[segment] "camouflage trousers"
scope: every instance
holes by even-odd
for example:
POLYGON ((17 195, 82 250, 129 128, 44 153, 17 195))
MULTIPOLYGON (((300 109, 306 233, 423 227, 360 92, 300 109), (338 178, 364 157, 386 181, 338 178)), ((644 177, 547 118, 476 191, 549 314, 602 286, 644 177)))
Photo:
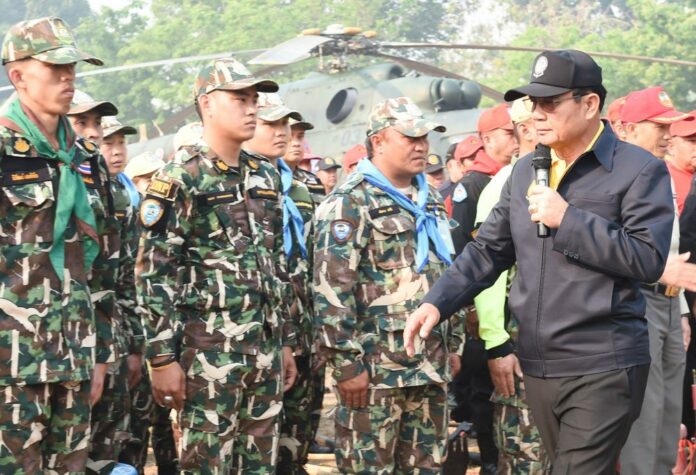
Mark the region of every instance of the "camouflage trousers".
POLYGON ((178 473, 178 465, 177 454, 171 422, 169 418, 171 412, 170 408, 161 407, 155 404, 146 365, 144 365, 142 378, 136 386, 131 389, 130 394, 131 399, 130 426, 131 439, 125 444, 118 459, 122 462, 134 466, 140 474, 144 473, 150 438, 150 430, 152 430, 152 448, 160 473, 178 473))
MULTIPOLYGON (((311 355, 300 355, 295 358, 298 374, 297 378, 292 388, 283 394, 283 408, 281 430, 279 445, 279 457, 277 473, 283 475, 303 473, 302 466, 306 464, 308 459, 309 447, 315 435, 315 429, 313 418, 313 414, 317 404, 315 400, 318 394, 315 388, 317 381, 316 375, 312 370, 312 363, 313 359, 311 355)), ((321 402, 319 402, 319 413, 321 410, 321 402)), ((320 381, 323 389, 324 381, 320 381)), ((323 375, 325 371, 319 371, 323 375)))
POLYGON ((90 405, 89 401, 90 387, 89 381, 71 381, 34 385, 1 387, 0 424, 0 474, 37 474, 54 475, 70 473, 84 473, 89 448, 90 428, 90 405))
POLYGON ((525 401, 526 394, 520 381, 516 379, 516 394, 510 398, 503 398, 494 394, 492 399, 495 403, 494 416, 494 430, 496 438, 496 444, 499 450, 498 475, 542 475, 549 472, 550 466, 538 429, 534 422, 531 412, 525 401))
POLYGON ((397 474, 432 475, 439 474, 446 455, 447 429, 448 422, 446 386, 433 384, 424 386, 369 390, 368 408, 351 409, 339 403, 335 417, 336 439, 336 460, 338 468, 342 473, 377 474, 397 474))
POLYGON ((128 386, 128 370, 127 357, 123 356, 116 361, 108 365, 102 397, 92 409, 91 425, 92 429, 91 445, 87 465, 87 473, 106 475, 110 474, 119 458, 120 451, 130 437, 130 392, 128 386))
POLYGON ((323 401, 325 390, 325 386, 326 366, 322 365, 320 369, 311 371, 313 380, 312 386, 314 393, 312 399, 310 422, 311 426, 311 434, 310 445, 316 438, 320 422, 323 405, 323 401))
POLYGON ((212 474, 216 475, 239 474, 249 475, 274 473, 276 469, 283 387, 282 366, 282 354, 280 350, 269 354, 249 355, 208 351, 184 348, 180 362, 186 374, 186 397, 184 408, 179 415, 179 422, 182 432, 180 448, 180 467, 183 474, 212 474))

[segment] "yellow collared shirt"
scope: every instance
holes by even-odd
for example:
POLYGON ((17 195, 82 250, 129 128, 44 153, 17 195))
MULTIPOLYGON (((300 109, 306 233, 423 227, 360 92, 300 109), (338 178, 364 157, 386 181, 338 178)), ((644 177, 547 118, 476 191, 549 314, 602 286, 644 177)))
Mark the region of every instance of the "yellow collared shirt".
MULTIPOLYGON (((561 180, 567 172, 573 165, 575 161, 570 163, 570 165, 564 160, 559 157, 552 148, 551 153, 552 161, 549 178, 550 183, 549 184, 552 189, 556 190, 561 180)), ((596 134, 584 152, 585 154, 594 147, 601 134, 604 130, 604 126, 603 122, 600 122, 600 126, 596 134)))

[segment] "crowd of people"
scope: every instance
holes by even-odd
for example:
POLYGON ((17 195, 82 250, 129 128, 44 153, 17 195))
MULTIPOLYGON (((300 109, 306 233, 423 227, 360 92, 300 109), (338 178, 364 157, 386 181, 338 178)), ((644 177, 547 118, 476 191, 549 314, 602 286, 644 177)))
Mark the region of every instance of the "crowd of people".
POLYGON ((309 154, 304 134, 315 126, 281 100, 276 82, 253 76, 244 65, 230 57, 209 61, 192 80, 192 100, 200 120, 178 131, 172 157, 150 151, 129 159, 126 139, 138 130, 119 121, 117 104, 75 90, 75 64, 82 61, 101 66, 101 60, 77 48, 68 26, 60 18, 43 18, 14 24, 4 38, 1 61, 16 92, 0 116, 0 356, 0 381, 5 399, 0 411, 0 473, 144 473, 150 441, 160 474, 303 474, 317 433, 328 370, 336 396, 334 453, 341 473, 438 474, 445 469, 451 420, 470 423, 479 447, 481 474, 662 474, 685 469, 677 456, 680 438, 695 434, 690 385, 696 352, 690 338, 696 279, 696 112, 679 113, 661 86, 634 91, 606 107, 601 67, 588 55, 576 50, 545 51, 534 60, 530 84, 507 92, 504 102, 482 112, 475 133, 451 145, 445 157, 430 152, 428 136, 447 129, 429 120, 407 96, 382 100, 370 112, 364 144, 356 144, 340 159, 309 154), (534 174, 546 162, 548 181, 534 174))

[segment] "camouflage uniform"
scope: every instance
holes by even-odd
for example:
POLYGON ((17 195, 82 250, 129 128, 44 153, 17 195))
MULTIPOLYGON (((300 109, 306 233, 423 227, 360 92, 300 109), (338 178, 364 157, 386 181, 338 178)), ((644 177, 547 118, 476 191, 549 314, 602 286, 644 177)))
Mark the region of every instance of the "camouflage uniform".
MULTIPOLYGON (((186 401, 179 417, 182 434, 180 463, 183 473, 270 473, 275 470, 283 384, 281 346, 296 346, 297 321, 291 316, 292 292, 288 281, 283 249, 278 174, 273 166, 241 152, 238 169, 228 166, 206 145, 180 148, 173 160, 154 176, 141 207, 140 216, 144 228, 141 282, 148 358, 175 353, 181 343, 180 364, 186 375, 186 401)), ((214 61, 202 69, 196 81, 195 97, 219 89, 241 89, 254 86, 262 92, 278 90, 274 82, 255 80, 243 65, 231 59, 214 61)))
MULTIPOLYGON (((293 172, 293 177, 288 196, 297 206, 304 224, 304 242, 307 253, 306 258, 302 255, 297 237, 292 233, 293 246, 291 254, 287 258, 287 270, 297 304, 298 325, 297 344, 294 352, 297 369, 297 377, 292 387, 283 394, 283 408, 279 446, 279 457, 277 469, 278 474, 291 474, 306 473, 302 467, 307 463, 309 446, 313 438, 311 415, 314 390, 314 380, 312 370, 312 354, 314 335, 314 326, 311 281, 312 258, 313 220, 315 208, 313 198, 307 186, 299 179, 296 168, 293 172)), ((298 112, 288 108, 277 94, 261 94, 259 96, 257 117, 270 123, 287 117, 301 122, 302 117, 298 112)), ((268 158, 257 156, 263 160, 268 158)))
MULTIPOLYGON (((111 472, 123 446, 130 437, 130 392, 128 386, 128 355, 134 353, 142 354, 144 341, 139 316, 135 315, 134 272, 134 254, 136 233, 134 208, 130 205, 130 198, 123 184, 112 178, 107 181, 112 196, 113 208, 113 216, 101 216, 105 223, 103 235, 100 231, 104 258, 108 260, 107 273, 103 276, 114 286, 106 288, 114 289, 111 325, 113 340, 113 361, 109 361, 102 397, 92 409, 92 440, 88 464, 88 472, 107 474, 111 472)), ((97 190, 88 186, 91 201, 95 204, 100 200, 97 190)), ((98 226, 101 219, 96 208, 98 226)))
MULTIPOLYGON (((543 446, 541 438, 526 400, 526 395, 523 382, 515 376, 515 394, 507 399, 495 391, 491 400, 495 403, 494 416, 494 427, 496 438, 496 444, 499 450, 498 467, 498 475, 542 475, 549 472, 550 465, 543 446)), ((513 341, 517 341, 518 321, 511 315, 507 328, 513 341)))
MULTIPOLYGON (((43 158, 22 132, 13 129, 10 123, 0 126, 0 264, 0 335, 1 347, 0 384, 4 401, 0 409, 0 473, 54 474, 84 471, 89 442, 89 381, 95 356, 96 331, 83 251, 86 235, 78 227, 74 215, 70 218, 64 237, 65 252, 63 282, 58 277, 49 258, 54 239, 54 217, 61 191, 57 187, 61 170, 56 160, 43 158)), ((9 29, 3 44, 3 64, 31 56, 50 63, 72 58, 71 62, 89 58, 96 63, 101 62, 77 50, 67 27, 59 18, 21 22, 9 29)), ((83 157, 79 156, 73 163, 78 163, 83 157)))
MULTIPOLYGON (((315 440, 321 417, 325 387, 326 366, 317 362, 319 364, 312 364, 311 379, 310 385, 312 389, 312 394, 310 398, 310 425, 309 430, 311 434, 309 438, 310 443, 315 440)), ((315 209, 326 197, 325 190, 319 178, 314 174, 298 167, 296 167, 294 171, 295 178, 308 187, 315 209)), ((310 299, 309 310, 312 314, 312 327, 314 326, 313 307, 313 299, 310 299)), ((313 343, 311 349, 312 355, 316 354, 316 347, 313 343)), ((313 252, 313 250, 308 246, 308 252, 313 252)), ((297 361, 299 370, 300 363, 297 361)), ((308 268, 313 269, 313 265, 308 268)), ((315 361, 318 359, 313 357, 315 361)))
MULTIPOLYGON (((417 355, 411 358, 405 354, 403 331, 408 315, 418 307, 421 299, 446 267, 430 246, 427 262, 419 274, 415 268, 416 234, 415 217, 397 204, 388 194, 366 180, 363 174, 357 170, 318 207, 316 218, 314 290, 319 352, 334 369, 334 378, 339 382, 354 378, 366 370, 370 377, 367 409, 352 409, 339 402, 336 414, 336 457, 339 470, 345 473, 404 473, 439 474, 445 454, 447 427, 446 385, 450 378, 448 353, 458 351, 462 344, 463 327, 459 321, 454 332, 445 324, 436 327, 427 339, 417 341, 417 355)), ((387 100, 376 106, 370 120, 372 133, 389 126, 406 135, 421 136, 434 129, 443 130, 441 126, 426 122, 417 107, 405 98, 387 100)), ((445 210, 436 191, 430 187, 426 210, 446 222, 445 210)))

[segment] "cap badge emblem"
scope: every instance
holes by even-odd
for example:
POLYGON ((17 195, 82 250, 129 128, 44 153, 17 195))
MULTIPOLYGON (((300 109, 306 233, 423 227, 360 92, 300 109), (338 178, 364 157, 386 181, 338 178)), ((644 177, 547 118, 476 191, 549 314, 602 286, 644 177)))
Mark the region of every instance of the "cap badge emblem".
POLYGON ((542 76, 545 72, 548 66, 548 60, 546 56, 540 56, 537 60, 534 67, 533 77, 538 78, 542 76))

